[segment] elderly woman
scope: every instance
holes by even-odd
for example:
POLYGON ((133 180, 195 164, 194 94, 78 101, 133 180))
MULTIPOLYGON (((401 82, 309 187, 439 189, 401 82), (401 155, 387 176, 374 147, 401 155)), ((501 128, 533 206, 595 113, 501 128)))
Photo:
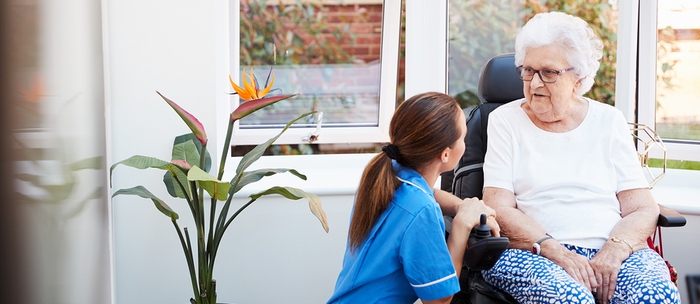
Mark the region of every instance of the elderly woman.
POLYGON ((678 289, 670 280, 668 270, 662 258, 647 246, 645 240, 654 230, 659 211, 637 158, 626 121, 620 111, 608 105, 581 96, 592 86, 602 53, 602 43, 583 19, 556 12, 537 14, 524 26, 516 39, 515 69, 524 83, 523 90, 525 98, 503 105, 490 114, 488 129, 488 145, 484 169, 484 201, 497 211, 502 235, 509 237, 511 245, 491 270, 482 272, 486 281, 506 291, 521 303, 616 303, 679 303, 678 289))

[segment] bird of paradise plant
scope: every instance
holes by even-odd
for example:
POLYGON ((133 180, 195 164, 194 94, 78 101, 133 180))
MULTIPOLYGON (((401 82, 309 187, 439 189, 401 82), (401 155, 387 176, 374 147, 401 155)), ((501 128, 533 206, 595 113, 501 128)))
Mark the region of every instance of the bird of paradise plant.
POLYGON ((230 216, 229 211, 233 196, 245 186, 258 181, 266 176, 288 172, 304 180, 306 176, 293 169, 286 168, 247 170, 251 165, 262 156, 263 152, 287 130, 295 122, 316 112, 306 113, 288 123, 278 135, 257 146, 243 157, 237 166, 235 174, 230 181, 222 181, 234 124, 238 120, 264 107, 292 97, 298 94, 267 96, 274 82, 274 77, 271 69, 264 86, 261 90, 251 68, 250 75, 243 71, 243 87, 237 86, 229 75, 229 79, 234 90, 244 102, 231 113, 216 178, 208 173, 211 162, 207 149, 208 140, 203 124, 195 117, 168 98, 156 91, 175 111, 189 127, 192 133, 176 137, 170 162, 152 157, 136 155, 116 163, 110 168, 110 176, 116 166, 123 165, 139 169, 155 168, 166 171, 163 180, 171 196, 186 199, 196 227, 195 246, 193 247, 187 227, 181 229, 177 222, 179 215, 167 204, 142 186, 118 190, 112 195, 134 195, 151 200, 159 211, 171 219, 183 249, 186 259, 194 295, 190 300, 191 304, 215 304, 217 296, 216 291, 216 282, 213 278, 214 263, 223 236, 230 224, 244 209, 263 196, 277 194, 292 200, 307 199, 312 213, 319 219, 325 231, 328 232, 328 223, 319 198, 298 188, 275 186, 261 192, 250 195, 250 200, 230 216), (210 198, 209 210, 205 210, 204 200, 206 191, 210 198), (217 212, 218 201, 224 201, 223 207, 217 212))

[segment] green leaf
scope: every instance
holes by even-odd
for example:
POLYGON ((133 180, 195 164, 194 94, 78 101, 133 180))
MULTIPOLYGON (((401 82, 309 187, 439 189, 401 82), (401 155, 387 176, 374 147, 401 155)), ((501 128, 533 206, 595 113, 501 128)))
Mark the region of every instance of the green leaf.
MULTIPOLYGON (((202 149, 201 143, 197 140, 193 133, 188 133, 175 137, 172 155, 172 160, 183 160, 187 162, 190 168, 193 166, 199 166, 199 160, 202 149)), ((188 170, 178 170, 176 171, 178 179, 183 183, 186 193, 183 192, 171 172, 166 172, 163 177, 163 181, 169 194, 173 197, 183 198, 192 197, 190 193, 189 184, 185 182, 187 179, 186 174, 188 170)), ((206 151, 205 160, 205 171, 210 171, 212 162, 208 151, 206 151)))
POLYGON ((174 221, 178 219, 179 215, 175 212, 163 201, 158 198, 149 191, 144 187, 139 185, 131 188, 125 189, 121 189, 115 192, 112 197, 123 194, 124 195, 135 195, 139 196, 143 198, 151 199, 155 205, 155 206, 160 212, 169 217, 174 221))
POLYGON ((227 199, 229 189, 231 185, 230 183, 220 181, 197 166, 193 166, 189 171, 186 178, 190 181, 197 181, 202 189, 206 190, 210 196, 218 200, 223 201, 227 199))
MULTIPOLYGON (((173 145, 175 145, 186 142, 191 140, 196 145, 197 151, 201 156, 202 150, 202 144, 197 139, 193 133, 188 133, 175 137, 173 145)), ((207 149, 205 157, 205 167, 203 168, 206 172, 210 171, 212 163, 211 157, 209 152, 207 149)), ((196 160, 198 161, 193 164, 199 166, 199 159, 196 160)))
POLYGON ((252 171, 244 172, 241 176, 232 193, 236 193, 240 190, 247 185, 258 181, 266 176, 270 176, 275 174, 289 172, 303 180, 307 180, 306 176, 293 169, 279 168, 274 169, 261 169, 252 171))
POLYGON ((181 143, 176 144, 173 146, 172 157, 173 160, 183 160, 188 163, 190 168, 194 166, 198 166, 200 159, 200 154, 196 146, 192 140, 188 140, 188 141, 181 143))
POLYGON ((134 155, 129 158, 116 163, 111 166, 110 171, 110 175, 115 167, 121 164, 135 168, 140 169, 152 168, 167 169, 171 166, 174 167, 176 166, 167 161, 161 160, 153 157, 137 155, 134 155))
POLYGON ((111 183, 111 178, 114 168, 120 164, 139 169, 155 168, 159 169, 166 170, 173 172, 181 169, 175 165, 167 161, 162 160, 152 157, 138 155, 134 155, 134 156, 116 163, 110 167, 110 185, 111 183))
POLYGON ((318 196, 314 194, 306 192, 300 189, 291 187, 286 187, 276 186, 265 190, 265 191, 250 195, 251 199, 256 200, 262 196, 276 194, 280 194, 286 198, 294 200, 298 200, 303 198, 307 198, 311 212, 318 218, 322 225, 325 231, 328 232, 329 228, 327 220, 327 216, 322 208, 321 202, 318 196))
POLYGON ((136 155, 114 164, 110 167, 110 187, 111 185, 111 178, 113 170, 116 166, 121 164, 139 169, 154 168, 165 170, 167 171, 164 177, 164 182, 171 196, 183 198, 189 197, 189 184, 183 169, 172 163, 151 157, 136 155), (182 193, 180 187, 174 179, 173 172, 184 186, 186 188, 187 194, 182 193))
POLYGON ((187 181, 187 176, 185 172, 181 170, 174 171, 184 187, 185 191, 183 193, 182 189, 173 175, 169 170, 164 174, 163 181, 169 194, 173 197, 182 198, 187 198, 191 197, 190 185, 187 181))
POLYGON ((279 134, 263 143, 258 145, 246 154, 240 161, 236 170, 236 174, 240 176, 240 173, 245 171, 249 166, 260 158, 268 147, 282 135, 292 124, 305 117, 316 113, 316 111, 312 111, 304 114, 291 121, 281 130, 279 134))

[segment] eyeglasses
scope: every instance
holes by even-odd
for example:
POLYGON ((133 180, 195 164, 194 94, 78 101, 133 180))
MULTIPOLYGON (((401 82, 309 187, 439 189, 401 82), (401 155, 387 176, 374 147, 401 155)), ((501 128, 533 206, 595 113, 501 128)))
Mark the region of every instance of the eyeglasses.
POLYGON ((575 68, 571 67, 563 70, 558 70, 546 69, 536 70, 530 67, 523 67, 522 65, 515 68, 519 78, 524 81, 531 81, 534 77, 535 73, 539 75, 542 82, 547 83, 555 83, 558 79, 558 75, 572 70, 575 68))

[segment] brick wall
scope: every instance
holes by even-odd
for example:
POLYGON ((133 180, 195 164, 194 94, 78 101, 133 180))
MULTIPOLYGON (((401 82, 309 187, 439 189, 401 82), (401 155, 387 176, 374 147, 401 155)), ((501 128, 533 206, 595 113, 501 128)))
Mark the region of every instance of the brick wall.
POLYGON ((378 4, 360 5, 327 5, 324 7, 328 10, 327 17, 328 24, 343 29, 349 24, 349 33, 355 34, 355 44, 343 46, 344 50, 355 57, 358 60, 365 62, 371 62, 379 59, 380 56, 382 5, 378 4))

